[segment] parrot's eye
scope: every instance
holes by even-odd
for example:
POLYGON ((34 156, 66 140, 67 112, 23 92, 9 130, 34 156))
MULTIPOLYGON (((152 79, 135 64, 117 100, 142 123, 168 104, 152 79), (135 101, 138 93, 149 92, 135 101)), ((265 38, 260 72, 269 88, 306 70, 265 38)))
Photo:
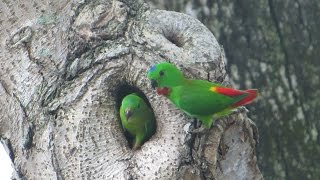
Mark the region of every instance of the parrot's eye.
POLYGON ((163 76, 164 74, 163 70, 162 72, 161 70, 159 73, 160 76, 163 76))

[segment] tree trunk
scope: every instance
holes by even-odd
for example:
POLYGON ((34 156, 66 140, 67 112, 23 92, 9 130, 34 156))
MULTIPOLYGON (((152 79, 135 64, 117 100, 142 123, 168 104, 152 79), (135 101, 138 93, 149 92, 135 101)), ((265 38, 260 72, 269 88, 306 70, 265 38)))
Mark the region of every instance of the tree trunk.
POLYGON ((320 90, 320 63, 319 59, 320 45, 319 41, 320 37, 319 31, 320 27, 320 1, 284 0, 280 1, 270 0, 250 0, 246 1, 224 0, 207 1, 203 0, 164 0, 160 1, 153 1, 153 7, 184 12, 193 16, 198 19, 208 27, 225 49, 228 61, 227 68, 234 85, 240 88, 256 87, 260 90, 260 100, 249 107, 251 111, 250 115, 260 130, 260 142, 257 149, 259 166, 266 179, 319 179, 320 175, 320 135, 319 131, 320 127, 319 114, 320 100, 319 96, 320 90))
POLYGON ((146 73, 151 64, 167 60, 179 66, 188 77, 205 79, 228 84, 225 68, 224 52, 208 29, 198 21, 184 14, 158 10, 150 10, 147 5, 139 1, 128 0, 123 2, 117 1, 72 2, 59 1, 49 2, 25 2, 5 1, 0 3, 1 14, 0 99, 2 106, 0 112, 0 136, 7 149, 15 167, 15 179, 22 179, 238 179, 263 179, 257 166, 255 148, 258 134, 256 127, 246 115, 245 109, 215 122, 215 126, 205 133, 189 133, 199 127, 198 123, 173 106, 167 99, 158 95, 152 90, 146 77, 146 73), (119 116, 119 108, 122 97, 132 92, 141 92, 153 108, 157 122, 157 132, 138 150, 134 151, 130 148, 121 128, 119 116))

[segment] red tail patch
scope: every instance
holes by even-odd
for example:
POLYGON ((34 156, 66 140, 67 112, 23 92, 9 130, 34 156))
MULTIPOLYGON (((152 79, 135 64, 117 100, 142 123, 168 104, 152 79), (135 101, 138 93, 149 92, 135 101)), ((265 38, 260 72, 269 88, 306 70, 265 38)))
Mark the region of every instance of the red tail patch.
POLYGON ((233 108, 244 105, 251 103, 257 96, 258 95, 258 91, 255 89, 250 89, 242 91, 243 92, 248 93, 248 96, 247 96, 243 99, 239 101, 232 105, 232 107, 235 107, 233 108))
POLYGON ((238 90, 230 88, 222 87, 220 87, 214 86, 209 89, 214 92, 216 92, 227 96, 234 97, 232 96, 237 96, 245 94, 248 94, 245 98, 237 102, 230 107, 234 107, 233 108, 240 106, 245 105, 250 103, 257 97, 258 93, 259 92, 255 89, 242 90, 238 90))
POLYGON ((221 94, 228 96, 238 96, 246 93, 245 91, 237 90, 232 88, 222 87, 215 87, 210 89, 213 90, 218 93, 221 94))

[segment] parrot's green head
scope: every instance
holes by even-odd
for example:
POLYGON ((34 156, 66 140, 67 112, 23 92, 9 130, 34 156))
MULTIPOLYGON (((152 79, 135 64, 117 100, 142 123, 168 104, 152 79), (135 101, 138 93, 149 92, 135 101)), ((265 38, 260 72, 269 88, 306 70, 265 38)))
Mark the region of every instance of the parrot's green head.
POLYGON ((147 106, 146 105, 142 99, 134 93, 133 94, 127 95, 122 101, 121 108, 123 108, 124 112, 124 116, 125 116, 127 121, 129 122, 132 116, 133 117, 137 112, 138 114, 141 110, 141 107, 147 106))
POLYGON ((185 79, 182 73, 177 67, 170 63, 164 62, 162 62, 151 67, 148 72, 148 79, 150 79, 152 88, 170 88, 181 85, 183 82, 184 84, 185 79))

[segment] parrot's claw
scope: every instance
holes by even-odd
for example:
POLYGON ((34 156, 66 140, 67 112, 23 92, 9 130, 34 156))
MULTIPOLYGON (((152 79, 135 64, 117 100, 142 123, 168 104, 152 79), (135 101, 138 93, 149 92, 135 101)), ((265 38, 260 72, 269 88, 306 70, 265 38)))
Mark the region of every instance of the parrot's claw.
POLYGON ((243 106, 241 106, 235 109, 231 110, 231 114, 244 113, 250 112, 247 110, 249 109, 247 109, 243 106))
POLYGON ((190 131, 189 132, 193 134, 206 134, 209 130, 209 129, 202 126, 200 128, 194 129, 190 131))

